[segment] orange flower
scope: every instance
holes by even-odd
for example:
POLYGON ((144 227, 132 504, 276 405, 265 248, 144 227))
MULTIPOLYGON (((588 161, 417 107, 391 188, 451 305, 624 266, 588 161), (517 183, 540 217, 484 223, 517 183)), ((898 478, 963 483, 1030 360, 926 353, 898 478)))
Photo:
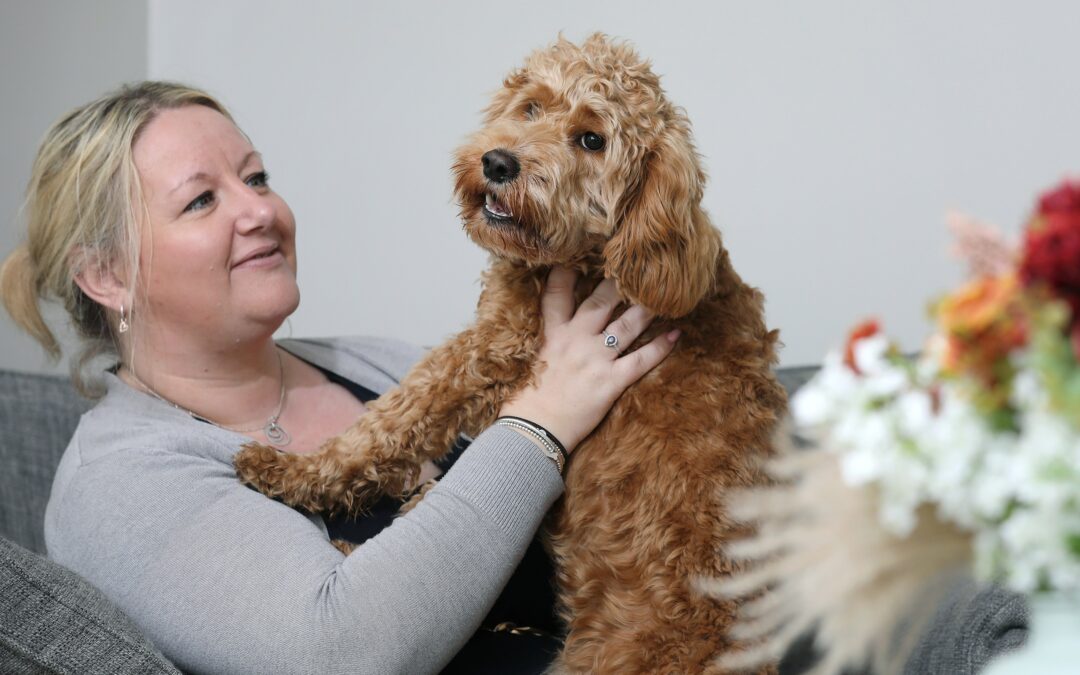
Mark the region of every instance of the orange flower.
POLYGON ((947 340, 947 348, 942 367, 945 372, 954 375, 964 373, 971 374, 990 387, 994 387, 1008 378, 1009 368, 1005 358, 1009 352, 1026 344, 1028 331, 1023 308, 1021 286, 1015 273, 1000 276, 982 278, 970 282, 938 304, 936 312, 941 331, 947 340))
POLYGON ((971 336, 978 335, 1011 316, 1011 308, 1019 298, 1020 285, 1017 278, 1013 273, 996 277, 985 277, 971 281, 943 300, 938 307, 938 320, 943 330, 949 335, 971 336))

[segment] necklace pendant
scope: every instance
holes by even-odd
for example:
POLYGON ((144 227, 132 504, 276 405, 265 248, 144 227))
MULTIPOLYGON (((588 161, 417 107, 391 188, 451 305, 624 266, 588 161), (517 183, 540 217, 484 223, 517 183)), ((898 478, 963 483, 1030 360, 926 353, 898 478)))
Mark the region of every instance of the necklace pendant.
POLYGON ((291 441, 291 437, 286 430, 277 424, 276 420, 270 419, 263 429, 263 433, 271 444, 280 447, 288 445, 291 441))

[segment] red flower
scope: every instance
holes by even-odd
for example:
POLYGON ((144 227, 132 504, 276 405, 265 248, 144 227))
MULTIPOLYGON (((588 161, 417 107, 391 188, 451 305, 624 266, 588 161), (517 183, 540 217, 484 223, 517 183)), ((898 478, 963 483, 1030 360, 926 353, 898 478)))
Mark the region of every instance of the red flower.
POLYGON ((855 344, 862 339, 868 338, 880 333, 880 327, 877 319, 869 319, 859 324, 853 328, 849 334, 845 349, 843 363, 858 375, 862 374, 856 364, 854 352, 855 344))
POLYGON ((1080 183, 1065 180, 1059 187, 1046 193, 1040 197, 1038 212, 1041 216, 1057 213, 1080 213, 1080 183))
POLYGON ((1043 284, 1056 296, 1068 302, 1072 310, 1073 323, 1080 314, 1080 183, 1066 181, 1057 188, 1040 197, 1037 214, 1029 221, 1025 237, 1023 256, 1020 268, 1020 276, 1025 285, 1043 284))

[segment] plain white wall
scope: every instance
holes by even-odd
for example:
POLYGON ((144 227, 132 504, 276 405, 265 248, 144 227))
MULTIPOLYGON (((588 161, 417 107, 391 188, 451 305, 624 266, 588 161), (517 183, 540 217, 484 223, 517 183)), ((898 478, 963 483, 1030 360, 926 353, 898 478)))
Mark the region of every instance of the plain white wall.
POLYGON ((459 328, 471 317, 485 256, 462 235, 450 195, 449 156, 460 139, 475 127, 489 94, 528 51, 552 41, 560 30, 575 40, 597 29, 632 40, 660 74, 672 100, 687 108, 711 177, 705 200, 743 277, 766 292, 769 322, 783 331, 785 364, 815 362, 861 316, 876 312, 907 349, 918 347, 926 331, 925 302, 961 278, 960 266, 948 258, 944 212, 957 206, 1016 231, 1036 192, 1080 164, 1080 87, 1075 85, 1080 3, 1042 2, 818 0, 811 2, 537 2, 485 1, 374 3, 314 2, 172 2, 151 0, 150 74, 201 83, 224 97, 268 159, 273 183, 291 202, 300 223, 301 306, 291 323, 295 335, 377 332, 432 344, 459 328))
POLYGON ((489 95, 530 50, 551 42, 560 31, 575 41, 597 29, 632 41, 660 74, 671 99, 688 111, 711 179, 705 200, 743 278, 766 291, 769 323, 783 332, 785 365, 817 362, 857 319, 875 313, 906 349, 917 349, 926 333, 925 303, 963 278, 961 266, 947 256, 946 209, 959 208, 1001 225, 1015 237, 1036 193, 1079 166, 1080 91, 1074 73, 1079 54, 1080 2, 1042 0, 1017 3, 980 0, 818 0, 810 2, 483 1, 376 3, 259 1, 149 0, 148 75, 183 80, 208 88, 224 100, 267 159, 272 183, 289 201, 298 218, 301 306, 286 330, 297 336, 366 333, 396 336, 433 345, 466 324, 472 315, 486 256, 461 233, 449 177, 450 152, 476 124, 489 95))
MULTIPOLYGON (((95 97, 121 82, 147 77, 147 6, 144 0, 97 0, 91 3, 80 0, 3 0, 0 4, 0 145, 0 256, 5 257, 24 237, 25 228, 20 212, 33 158, 46 129, 64 112, 95 97)), ((64 363, 49 364, 38 344, 17 329, 6 313, 0 308, 0 367, 29 371, 66 370, 64 363)), ((47 312, 59 338, 66 345, 75 344, 63 311, 47 312)))

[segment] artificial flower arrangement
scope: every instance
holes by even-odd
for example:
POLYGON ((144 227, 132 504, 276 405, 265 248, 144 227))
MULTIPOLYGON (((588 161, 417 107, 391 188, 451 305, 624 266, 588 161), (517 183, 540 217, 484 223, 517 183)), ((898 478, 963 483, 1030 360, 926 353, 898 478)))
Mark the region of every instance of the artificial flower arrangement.
POLYGON ((1021 592, 1080 589, 1080 299, 1080 184, 1067 183, 1042 197, 1014 265, 982 265, 979 276, 935 304, 938 331, 917 360, 905 359, 871 321, 852 332, 844 355, 830 355, 819 375, 792 400, 796 424, 814 434, 827 436, 840 457, 843 476, 849 485, 876 484, 880 490, 880 523, 896 536, 904 537, 912 531, 920 505, 935 505, 939 517, 973 533, 976 570, 982 577, 1003 582, 1021 592))
POLYGON ((758 535, 731 550, 751 563, 745 573, 712 585, 714 593, 759 596, 745 606, 741 637, 764 642, 724 665, 736 668, 778 656, 797 636, 813 629, 825 654, 819 672, 834 672, 869 662, 880 672, 896 672, 914 644, 897 638, 902 623, 909 629, 929 620, 926 590, 945 569, 971 568, 977 576, 1028 594, 1044 591, 1080 592, 1080 182, 1067 181, 1042 196, 1017 248, 988 228, 956 215, 952 220, 963 252, 972 263, 973 279, 932 305, 937 330, 917 357, 905 357, 872 320, 853 329, 844 350, 829 355, 817 375, 795 394, 791 403, 796 433, 810 441, 811 449, 785 451, 770 467, 778 485, 741 493, 731 502, 734 513, 758 524, 758 535))

